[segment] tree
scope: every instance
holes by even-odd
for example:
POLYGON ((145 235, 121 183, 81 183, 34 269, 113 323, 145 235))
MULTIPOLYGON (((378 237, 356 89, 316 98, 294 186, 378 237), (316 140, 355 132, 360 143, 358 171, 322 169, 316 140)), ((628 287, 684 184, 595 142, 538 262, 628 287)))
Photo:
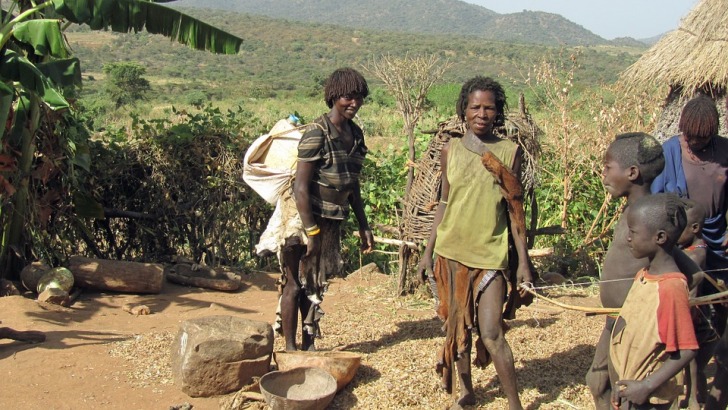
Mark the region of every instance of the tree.
POLYGON ((143 77, 146 72, 146 68, 134 62, 116 62, 103 65, 103 71, 107 75, 105 91, 116 105, 116 108, 126 105, 134 103, 145 98, 147 92, 151 90, 150 82, 143 77))
MULTIPOLYGON (((172 0, 13 0, 3 3, 0 12, 0 128, 0 222, 2 228, 0 247, 0 277, 5 277, 17 270, 19 260, 28 255, 23 236, 32 224, 29 209, 29 181, 35 157, 35 147, 43 144, 42 138, 54 138, 53 132, 39 133, 41 119, 63 125, 62 119, 70 114, 70 105, 64 96, 63 89, 81 85, 80 63, 71 53, 62 31, 72 23, 88 25, 92 30, 111 30, 124 33, 143 31, 159 34, 196 49, 228 54, 237 53, 242 43, 241 39, 173 9, 156 4, 172 0)), ((69 167, 88 167, 88 160, 84 156, 83 141, 62 140, 67 152, 75 155, 63 159, 69 167)), ((103 210, 74 192, 76 211, 82 216, 103 217, 103 210)))
MULTIPOLYGON (((414 164, 416 154, 414 132, 415 128, 426 108, 428 91, 439 80, 451 65, 449 61, 441 62, 436 55, 394 57, 389 55, 371 61, 365 68, 370 72, 383 81, 388 91, 393 94, 397 105, 397 109, 403 117, 403 127, 408 140, 408 158, 411 164, 414 164)), ((405 190, 405 197, 408 197, 414 177, 414 168, 410 166, 408 172, 407 182, 405 190)))

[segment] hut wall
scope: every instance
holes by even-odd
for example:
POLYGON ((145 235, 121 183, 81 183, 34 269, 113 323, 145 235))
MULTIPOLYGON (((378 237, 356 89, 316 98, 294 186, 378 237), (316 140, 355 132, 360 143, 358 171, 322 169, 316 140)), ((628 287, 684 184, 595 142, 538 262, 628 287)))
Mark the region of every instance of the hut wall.
MULTIPOLYGON (((684 106, 693 96, 682 95, 676 91, 672 91, 666 100, 663 109, 657 122, 656 128, 653 134, 661 143, 674 136, 679 134, 678 125, 681 112, 684 106)), ((728 114, 726 108, 726 95, 719 95, 714 98, 720 117, 720 135, 724 136, 728 136, 728 114)))

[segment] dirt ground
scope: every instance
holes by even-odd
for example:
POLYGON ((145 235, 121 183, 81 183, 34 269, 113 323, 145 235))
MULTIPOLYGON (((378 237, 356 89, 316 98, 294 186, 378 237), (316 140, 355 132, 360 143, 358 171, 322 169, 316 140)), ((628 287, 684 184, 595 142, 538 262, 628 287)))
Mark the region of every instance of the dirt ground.
MULTIPOLYGON (((169 366, 169 353, 180 323, 187 319, 210 315, 228 315, 273 322, 276 301, 275 273, 258 272, 246 275, 244 288, 233 294, 166 284, 161 294, 155 295, 132 295, 86 292, 66 311, 45 310, 31 298, 16 296, 0 298, 1 325, 18 330, 37 330, 45 333, 47 340, 39 345, 6 340, 0 341, 0 375, 3 385, 0 401, 1 409, 168 409, 190 403, 194 409, 220 409, 226 397, 191 398, 174 386, 169 366), (151 316, 134 316, 120 309, 125 303, 146 304, 151 310, 151 316)), ((434 369, 436 353, 444 339, 430 300, 425 293, 404 298, 394 296, 395 278, 377 273, 355 273, 344 279, 334 279, 324 301, 323 337, 316 342, 319 349, 341 348, 363 354, 362 364, 353 382, 337 395, 331 407, 340 409, 357 408, 377 409, 384 408, 441 409, 451 403, 451 398, 441 390, 434 369)), ((583 381, 603 321, 602 317, 585 317, 583 313, 557 310, 542 303, 537 303, 509 322, 511 330, 506 334, 514 353, 522 400, 528 409, 587 409, 592 407, 588 391, 583 381)), ((493 367, 473 370, 478 405, 472 408, 503 409, 507 406, 493 367)), ((560 292, 562 302, 593 306, 598 302, 592 291, 560 292)), ((276 349, 282 349, 282 339, 276 337, 276 349)))

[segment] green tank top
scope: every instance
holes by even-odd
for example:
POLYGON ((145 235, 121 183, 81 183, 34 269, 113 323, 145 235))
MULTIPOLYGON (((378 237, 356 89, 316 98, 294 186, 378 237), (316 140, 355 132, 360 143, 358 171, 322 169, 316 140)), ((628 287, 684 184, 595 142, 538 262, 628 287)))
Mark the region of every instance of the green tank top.
MULTIPOLYGON (((481 157, 465 148, 459 138, 452 138, 450 142, 447 165, 447 175, 450 186, 447 206, 442 221, 438 227, 434 253, 473 268, 502 270, 507 268, 508 240, 508 229, 507 208, 499 187, 491 174, 481 163, 481 157)), ((488 149, 505 164, 512 168, 517 145, 509 140, 499 139, 488 144, 488 149)))

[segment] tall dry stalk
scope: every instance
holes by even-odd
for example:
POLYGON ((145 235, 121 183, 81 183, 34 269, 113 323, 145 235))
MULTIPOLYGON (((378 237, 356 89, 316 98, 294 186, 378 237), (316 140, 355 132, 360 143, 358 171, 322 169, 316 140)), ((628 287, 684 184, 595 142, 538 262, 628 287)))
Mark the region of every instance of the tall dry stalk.
POLYGON ((579 73, 578 52, 567 56, 562 55, 555 59, 545 59, 528 73, 525 83, 534 93, 542 113, 537 120, 544 133, 542 140, 545 161, 542 185, 550 188, 544 200, 559 206, 551 206, 550 214, 541 216, 549 223, 555 223, 578 236, 571 241, 578 248, 588 247, 597 240, 608 236, 614 223, 619 217, 619 204, 611 199, 600 183, 604 157, 608 146, 617 134, 634 131, 653 132, 660 104, 658 95, 630 95, 615 86, 605 86, 598 90, 580 90, 575 81, 579 73))
POLYGON ((408 195, 414 178, 415 148, 415 140, 414 131, 427 107, 427 95, 431 87, 442 78, 444 74, 451 65, 449 61, 442 61, 435 54, 418 56, 412 56, 407 54, 403 57, 398 57, 387 55, 371 60, 364 68, 382 81, 387 89, 393 96, 396 102, 398 112, 403 116, 403 127, 408 140, 408 158, 410 163, 405 191, 405 199, 408 195))
POLYGON ((568 209, 573 196, 573 182, 586 158, 581 148, 585 145, 582 136, 580 125, 571 114, 579 109, 577 100, 573 94, 575 72, 578 67, 575 55, 571 55, 568 61, 560 61, 554 62, 543 60, 540 65, 534 67, 526 81, 533 91, 544 110, 546 120, 541 126, 544 132, 544 149, 554 162, 555 167, 545 167, 544 171, 547 178, 561 181, 561 193, 559 202, 558 223, 564 229, 568 228, 568 209))

